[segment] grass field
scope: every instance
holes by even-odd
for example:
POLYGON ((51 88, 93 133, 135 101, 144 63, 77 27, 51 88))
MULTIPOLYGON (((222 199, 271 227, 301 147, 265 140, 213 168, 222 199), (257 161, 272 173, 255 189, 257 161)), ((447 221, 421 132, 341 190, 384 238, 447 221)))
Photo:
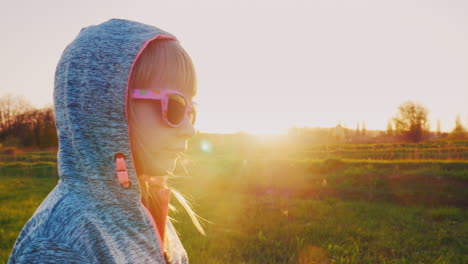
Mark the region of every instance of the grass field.
MULTIPOLYGON (((182 177, 173 180, 171 184, 193 201, 193 208, 199 215, 213 223, 205 223, 206 237, 196 231, 188 216, 174 198, 172 203, 181 211, 176 214, 171 212, 170 216, 178 220, 174 224, 188 253, 190 263, 464 263, 468 263, 468 223, 467 219, 468 197, 468 162, 463 159, 414 159, 410 160, 354 158, 348 152, 342 156, 334 154, 331 158, 319 160, 306 155, 289 159, 275 157, 220 155, 213 153, 209 155, 193 154, 185 166, 191 177, 180 166, 176 173, 182 177)), ((6 262, 19 231, 57 181, 55 158, 56 153, 26 153, 10 157, 0 156, 0 263, 6 262)), ((466 152, 458 153, 458 157, 466 157, 466 152)), ((348 146, 355 149, 361 146, 348 146)))

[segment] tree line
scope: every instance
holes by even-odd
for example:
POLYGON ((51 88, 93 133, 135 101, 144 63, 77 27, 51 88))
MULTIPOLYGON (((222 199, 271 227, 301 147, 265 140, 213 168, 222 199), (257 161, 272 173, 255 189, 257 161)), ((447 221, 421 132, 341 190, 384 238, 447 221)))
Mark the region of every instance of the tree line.
MULTIPOLYGON (((460 116, 457 116, 454 128, 450 133, 440 131, 440 121, 437 122, 437 128, 435 132, 429 130, 428 109, 422 105, 407 100, 398 107, 396 115, 389 120, 386 131, 371 131, 366 129, 365 122, 358 123, 356 129, 347 129, 340 124, 332 128, 300 128, 294 127, 289 129, 289 135, 298 136, 311 142, 330 143, 371 143, 394 142, 419 142, 432 139, 461 140, 468 140, 468 131, 462 123, 460 116)), ((11 146, 23 148, 29 147, 41 149, 58 146, 57 133, 55 125, 53 105, 49 105, 40 109, 35 109, 26 99, 8 94, 0 98, 0 146, 11 146)))
POLYGON ((435 133, 431 133, 430 128, 430 124, 428 118, 428 109, 424 106, 411 101, 406 101, 399 106, 397 114, 392 118, 387 125, 387 135, 400 137, 407 141, 414 142, 418 142, 429 139, 439 138, 451 140, 463 140, 468 139, 467 129, 463 126, 460 115, 457 115, 453 130, 449 133, 442 133, 441 130, 440 120, 438 119, 435 133))
POLYGON ((367 129, 365 122, 358 122, 355 129, 346 128, 340 123, 332 128, 300 128, 294 127, 289 129, 289 134, 300 138, 308 142, 312 142, 328 144, 335 143, 390 143, 405 142, 416 143, 429 140, 468 140, 468 132, 466 128, 462 123, 460 115, 456 116, 454 127, 450 132, 442 132, 441 127, 440 120, 437 120, 436 131, 431 131, 428 116, 429 111, 424 105, 408 100, 399 105, 397 109, 397 113, 389 119, 386 130, 382 131, 372 131, 367 129))
POLYGON ((8 94, 0 98, 0 145, 6 146, 25 147, 40 148, 40 149, 52 147, 56 147, 58 144, 57 134, 54 117, 53 106, 51 105, 38 109, 34 107, 26 100, 22 97, 21 97, 8 94))

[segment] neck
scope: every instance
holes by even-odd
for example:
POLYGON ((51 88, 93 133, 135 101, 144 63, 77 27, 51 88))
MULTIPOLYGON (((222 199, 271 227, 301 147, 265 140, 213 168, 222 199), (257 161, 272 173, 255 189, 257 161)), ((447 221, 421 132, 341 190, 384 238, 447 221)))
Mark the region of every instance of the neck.
POLYGON ((142 174, 141 177, 142 180, 149 183, 149 184, 153 184, 163 186, 161 187, 166 187, 166 182, 167 176, 154 176, 146 174, 142 174))

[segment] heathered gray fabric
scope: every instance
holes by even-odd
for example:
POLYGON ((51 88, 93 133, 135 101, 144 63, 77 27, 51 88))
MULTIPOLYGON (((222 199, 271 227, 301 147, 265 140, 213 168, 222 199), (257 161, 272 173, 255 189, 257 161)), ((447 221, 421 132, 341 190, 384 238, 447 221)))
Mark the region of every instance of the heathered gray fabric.
MULTIPOLYGON (((55 75, 54 102, 55 120, 59 139, 58 164, 58 171, 60 178, 57 185, 41 204, 22 230, 16 242, 8 263, 165 263, 152 225, 141 204, 141 196, 130 148, 127 122, 125 112, 126 89, 129 75, 132 64, 145 42, 161 34, 175 36, 158 28, 137 22, 123 19, 111 19, 103 23, 83 28, 78 35, 65 49, 57 66, 55 75), (114 155, 121 151, 126 157, 126 164, 131 182, 131 186, 125 190, 118 181, 114 155)), ((168 220, 166 226, 166 236, 172 263, 188 263, 187 255, 171 222, 168 220)))

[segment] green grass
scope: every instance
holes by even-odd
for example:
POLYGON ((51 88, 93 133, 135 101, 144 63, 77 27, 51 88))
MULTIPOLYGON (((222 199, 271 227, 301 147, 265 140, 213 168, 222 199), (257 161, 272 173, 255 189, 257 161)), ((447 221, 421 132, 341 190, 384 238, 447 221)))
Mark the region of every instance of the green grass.
MULTIPOLYGON (((40 167, 33 169, 25 168, 18 165, 8 165, 0 166, 0 258, 0 263, 4 263, 8 258, 11 250, 21 229, 26 222, 32 215, 35 210, 40 203, 56 184, 58 178, 48 175, 44 175, 44 168, 40 167), (18 175, 19 172, 27 173, 22 175, 18 175)), ((48 167, 52 171, 55 167, 48 167)))
POLYGON ((174 224, 182 234, 181 238, 193 263, 313 263, 312 259, 324 261, 319 263, 463 263, 467 261, 468 228, 465 210, 453 207, 443 208, 405 207, 389 203, 357 201, 347 201, 340 199, 305 200, 253 195, 247 193, 241 196, 235 188, 217 193, 199 194, 194 197, 199 205, 196 209, 199 214, 216 224, 206 224, 208 236, 204 237, 195 231, 186 214, 181 213, 174 216, 179 222, 174 224))
MULTIPOLYGON (((220 158, 214 154, 193 156, 186 169, 193 175, 172 180, 172 184, 192 201, 195 212, 212 223, 205 223, 207 237, 198 233, 188 216, 174 198, 170 200, 181 212, 169 214, 177 220, 174 224, 187 251, 191 263, 408 263, 468 263, 468 234, 467 207, 468 161, 403 160, 309 159, 247 159, 234 155, 230 158, 220 158)), ((56 164, 49 160, 54 154, 43 153, 44 160, 33 162, 17 160, 0 162, 0 263, 6 262, 19 232, 36 208, 57 182, 56 164)), ((177 173, 184 176, 183 170, 179 167, 177 173)))

